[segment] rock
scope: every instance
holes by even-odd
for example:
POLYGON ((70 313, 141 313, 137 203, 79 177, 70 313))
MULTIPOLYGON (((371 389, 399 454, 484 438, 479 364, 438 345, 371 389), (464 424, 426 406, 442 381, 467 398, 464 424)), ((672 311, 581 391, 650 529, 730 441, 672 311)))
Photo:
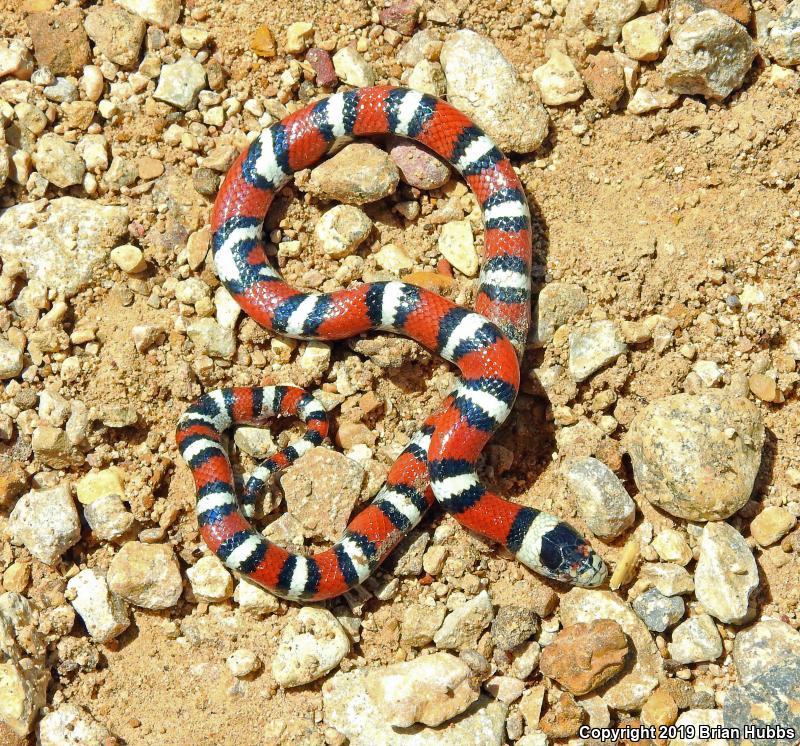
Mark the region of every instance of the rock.
POLYGON ((659 687, 650 697, 641 710, 641 719, 644 725, 653 725, 659 727, 672 725, 676 721, 679 712, 678 707, 674 699, 667 690, 659 687))
POLYGON ((280 607, 279 600, 273 595, 264 589, 254 583, 242 578, 238 582, 234 591, 233 597, 240 609, 253 612, 260 615, 263 615, 277 612, 280 607))
POLYGON ((641 568, 637 584, 644 590, 653 587, 663 594, 669 596, 688 594, 694 592, 694 582, 692 576, 681 566, 668 563, 647 563, 641 568))
POLYGON ((669 108, 675 105, 679 100, 679 96, 667 90, 651 91, 644 88, 639 88, 630 99, 625 111, 635 115, 641 115, 661 109, 669 108))
POLYGON ((577 623, 564 628, 550 645, 546 646, 541 654, 539 668, 544 675, 555 680, 574 695, 583 695, 605 684, 623 669, 628 650, 628 642, 620 625, 611 619, 600 619, 589 623, 577 623))
POLYGON ((800 2, 795 0, 788 4, 778 19, 769 25, 765 44, 767 53, 775 62, 784 67, 800 65, 800 2))
POLYGON ((138 61, 140 49, 147 28, 143 19, 115 5, 96 6, 88 10, 84 23, 87 34, 95 44, 97 49, 109 60, 125 68, 134 67, 138 61))
POLYGON ((133 525, 134 517, 126 508, 120 497, 114 493, 102 497, 85 506, 84 517, 97 538, 103 541, 112 541, 124 535, 133 525))
POLYGON ((334 54, 332 60, 336 75, 346 84, 357 87, 371 86, 375 84, 375 74, 371 66, 353 46, 345 46, 334 54))
POLYGON ((314 26, 310 23, 301 21, 292 23, 287 27, 285 47, 287 52, 291 54, 299 54, 306 50, 313 39, 314 33, 314 26))
POLYGON ((40 746, 106 746, 110 741, 114 740, 107 728, 97 721, 83 709, 72 704, 63 704, 43 717, 38 727, 38 742, 40 746))
POLYGON ((710 9, 692 15, 678 28, 662 65, 662 71, 667 87, 675 93, 702 95, 707 98, 721 100, 740 87, 756 55, 756 49, 746 29, 727 15, 716 10, 710 9))
POLYGON ((26 489, 28 484, 29 476, 22 463, 18 461, 13 461, 3 458, 0 462, 0 506, 5 507, 15 498, 22 494, 26 489))
POLYGON ((312 170, 307 183, 302 185, 310 192, 324 199, 359 205, 381 199, 391 194, 396 190, 400 177, 398 168, 385 152, 370 143, 359 142, 348 145, 331 158, 312 170))
POLYGON ((479 259, 474 246, 474 240, 470 223, 464 219, 443 224, 439 237, 438 244, 439 251, 446 260, 455 268, 466 276, 473 277, 477 275, 479 266, 479 259))
POLYGON ((730 746, 730 741, 726 738, 712 738, 699 736, 704 727, 709 734, 723 727, 723 714, 721 710, 709 709, 691 709, 680 714, 675 723, 677 732, 687 734, 686 738, 681 737, 670 740, 670 746, 730 746), (689 737, 688 732, 693 732, 699 737, 689 737), (690 731, 692 726, 694 730, 690 731))
POLYGON ((539 627, 537 615, 532 609, 526 607, 513 605, 504 605, 499 607, 491 626, 492 636, 495 646, 504 651, 511 651, 529 640, 537 631, 539 627))
POLYGON ((635 612, 650 630, 656 632, 663 632, 668 628, 678 623, 685 613, 685 605, 680 596, 666 596, 654 588, 647 591, 635 599, 632 605, 635 612))
POLYGON ((392 138, 388 144, 388 152, 389 156, 399 169, 401 180, 413 187, 428 190, 439 188, 443 186, 449 181, 451 173, 449 166, 429 151, 414 142, 398 138, 392 138))
POLYGON ((521 645, 513 651, 515 657, 509 670, 510 674, 521 679, 528 679, 538 665, 540 659, 541 647, 536 641, 530 641, 521 645))
POLYGON ((586 64, 582 72, 583 78, 593 98, 610 108, 615 108, 617 104, 626 91, 626 85, 624 69, 615 55, 607 51, 602 51, 597 54, 588 56, 586 60, 586 64))
POLYGON ((434 636, 434 642, 437 648, 444 649, 461 649, 476 646, 478 638, 483 631, 491 622, 494 616, 494 612, 491 600, 487 591, 483 590, 477 595, 462 604, 447 615, 442 625, 434 636))
POLYGON ((332 59, 327 51, 314 47, 310 49, 306 55, 306 61, 311 65, 314 70, 317 84, 323 87, 332 87, 338 83, 338 76, 336 73, 332 59))
POLYGON ((436 726, 460 714, 479 697, 479 689, 470 667, 457 657, 447 653, 435 653, 414 660, 368 671, 365 677, 365 689, 381 713, 383 720, 396 727, 407 728, 419 722, 429 726, 436 726))
POLYGON ((209 318, 200 318, 190 323, 187 328, 187 334, 200 352, 215 358, 232 359, 236 350, 236 335, 234 329, 222 326, 216 320, 209 318))
POLYGON ((591 322, 587 327, 575 331, 569 335, 569 357, 568 366, 570 374, 576 382, 580 382, 589 378, 593 373, 607 365, 621 355, 627 352, 628 346, 623 340, 619 328, 612 320, 591 322))
POLYGON ((379 12, 379 20, 381 24, 398 32, 406 36, 410 36, 413 32, 416 25, 419 6, 416 0, 401 0, 393 3, 379 12))
POLYGON ((693 558, 692 551, 683 535, 679 532, 673 529, 665 529, 660 531, 652 541, 652 545, 661 560, 665 562, 677 564, 681 566, 686 566, 693 558))
POLYGON ((556 330, 586 308, 588 304, 587 296, 579 285, 556 281, 547 284, 539 293, 536 311, 536 328, 533 336, 536 344, 540 346, 546 345, 551 341, 556 330))
POLYGON ((554 739, 560 739, 569 738, 576 735, 584 721, 586 714, 582 708, 577 704, 572 696, 563 692, 555 705, 548 710, 540 721, 539 726, 544 733, 554 739))
POLYGON ((374 256, 377 264, 381 268, 399 275, 404 270, 413 268, 413 261, 404 250, 392 244, 387 244, 380 249, 374 256))
POLYGON ((763 547, 776 543, 795 527, 796 521, 795 516, 785 508, 769 506, 762 510, 750 524, 751 534, 758 544, 763 547))
POLYGON ((276 56, 277 52, 277 45, 273 34, 271 30, 266 24, 261 24, 254 32, 250 39, 250 49, 258 56, 264 58, 272 58, 276 56))
POLYGON ((29 80, 34 70, 34 62, 30 53, 22 40, 16 39, 4 39, 0 41, 0 78, 8 76, 22 80, 29 80))
POLYGON ((779 391, 775 379, 759 373, 751 375, 748 379, 748 384, 751 392, 759 399, 766 402, 773 402, 780 401, 782 396, 779 391))
POLYGON ((142 18, 146 21, 167 30, 176 23, 179 17, 181 8, 181 0, 119 0, 118 4, 142 18))
POLYGON ((800 632, 783 622, 775 620, 765 620, 737 633, 732 654, 738 675, 739 683, 744 685, 790 660, 800 659, 800 632))
POLYGON ((760 463, 765 434, 762 418, 755 404, 726 393, 709 392, 698 395, 679 394, 652 402, 635 417, 629 429, 626 446, 631 458, 636 483, 644 498, 673 515, 690 520, 720 520, 728 517, 743 507, 750 496, 760 463))
POLYGON ((79 75, 84 66, 91 62, 91 49, 83 25, 82 11, 78 8, 75 7, 51 12, 36 12, 28 14, 25 19, 34 47, 34 54, 39 65, 48 68, 55 75, 79 75))
POLYGON ((569 0, 564 15, 564 27, 567 32, 580 38, 589 49, 602 45, 611 47, 617 40, 625 23, 635 16, 641 4, 641 0, 569 0))
POLYGON ((672 636, 672 642, 668 644, 669 653, 673 660, 684 664, 715 660, 721 656, 723 652, 722 640, 712 618, 707 613, 687 620, 674 629, 672 636))
POLYGON ((622 37, 626 54, 633 59, 643 61, 652 61, 658 59, 669 30, 667 23, 663 19, 661 13, 657 12, 635 18, 627 22, 622 28, 622 37))
POLYGON ((321 447, 317 447, 300 457, 279 479, 285 494, 287 509, 302 524, 305 537, 336 541, 342 534, 361 492, 364 470, 360 464, 335 451, 321 447))
POLYGON ((562 622, 566 627, 576 624, 611 619, 616 621, 630 640, 636 653, 628 657, 623 670, 616 680, 608 685, 602 695, 603 699, 609 707, 628 711, 640 708, 657 685, 664 673, 662 659, 649 631, 628 605, 611 592, 573 588, 562 599, 560 607, 562 622))
POLYGON ((275 680, 280 686, 287 687, 301 686, 321 677, 336 667, 350 650, 350 641, 342 626, 330 612, 322 608, 302 607, 295 616, 288 620, 279 639, 278 646, 272 661, 272 673, 275 680))
POLYGON ((578 508, 589 529, 597 536, 607 540, 616 538, 633 525, 635 518, 636 506, 619 479, 603 462, 591 457, 567 461, 564 467, 564 475, 572 491, 576 495, 578 508))
POLYGON ((752 611, 750 607, 751 597, 759 585, 759 574, 755 560, 746 542, 739 532, 727 523, 706 523, 700 542, 700 554, 695 572, 695 595, 707 612, 723 623, 742 624, 749 619, 752 611))
MULTIPOLYGON (((350 746, 376 746, 380 744, 390 744, 394 746, 502 746, 505 742, 505 721, 508 706, 481 696, 459 717, 448 723, 447 727, 434 729, 419 727, 397 730, 389 723, 368 693, 366 687, 368 672, 364 668, 347 673, 338 673, 322 687, 324 711, 324 722, 347 738, 350 746)), ((416 696, 425 696, 424 688, 416 696)))
POLYGON ((69 486, 65 484, 46 490, 32 491, 21 497, 10 514, 8 528, 14 543, 18 545, 24 545, 35 558, 48 565, 55 564, 64 552, 77 543, 80 538, 80 520, 69 490, 69 486))
POLYGON ((182 581, 178 564, 171 547, 165 544, 145 544, 134 540, 125 544, 113 558, 108 569, 107 580, 110 590, 135 605, 148 609, 169 609, 176 604, 182 592, 182 581))
POLYGON ((8 592, 0 596, 0 737, 6 737, 8 744, 29 744, 28 738, 24 738, 30 731, 40 708, 44 706, 49 678, 49 671, 45 663, 46 646, 37 627, 31 606, 27 599, 18 593, 8 592))
POLYGON ((153 98, 167 103, 179 109, 188 110, 192 109, 196 106, 199 94, 206 84, 206 74, 201 64, 196 61, 192 56, 182 58, 175 63, 162 66, 157 87, 153 94, 153 98))
POLYGON ((66 468, 74 463, 80 463, 83 459, 74 450, 63 428, 42 424, 34 429, 31 439, 31 445, 37 459, 42 463, 57 469, 66 468))
POLYGON ((558 106, 579 100, 582 96, 585 89, 583 80, 568 55, 553 49, 547 62, 534 70, 532 77, 538 88, 544 103, 549 106, 558 106))
POLYGON ((507 152, 530 153, 536 151, 548 134, 549 116, 532 89, 521 81, 515 69, 490 40, 470 30, 459 30, 449 36, 441 50, 441 60, 447 81, 448 101, 473 119, 502 150, 507 152))
POLYGON ((81 571, 67 582, 67 592, 71 594, 70 603, 83 621, 91 637, 98 642, 104 643, 118 636, 127 629, 130 623, 126 606, 123 600, 109 591, 105 578, 98 574, 92 569, 86 569, 81 571))
POLYGON ((754 746, 793 746, 797 744, 800 731, 800 713, 796 704, 800 699, 800 658, 793 656, 744 684, 736 685, 727 690, 723 708, 723 720, 725 727, 738 729, 741 734, 748 725, 760 729, 779 726, 783 729, 783 734, 762 731, 758 736, 742 739, 732 739, 735 746, 750 744, 754 746), (791 729, 793 734, 786 733, 791 729))
POLYGON ((136 274, 146 269, 147 263, 144 258, 143 252, 140 248, 130 244, 124 244, 114 248, 111 252, 110 257, 113 262, 123 271, 129 274, 136 274))
POLYGON ((70 297, 88 284, 94 267, 103 262, 111 248, 127 233, 128 215, 127 208, 101 205, 92 200, 64 197, 50 201, 44 210, 36 203, 17 204, 0 213, 0 254, 4 262, 17 262, 21 264, 29 281, 36 280, 57 292, 70 297))
POLYGON ((372 228, 372 221, 363 211, 356 207, 349 205, 336 205, 326 212, 317 223, 315 230, 315 238, 324 252, 334 258, 342 258, 353 253, 369 234, 372 228))
POLYGON ((17 376, 23 371, 23 351, 13 345, 4 338, 0 337, 0 380, 6 380, 17 376))
POLYGON ((406 607, 401 625, 401 640, 413 647, 423 647, 431 643, 434 635, 441 625, 445 617, 446 611, 444 607, 440 605, 432 606, 421 604, 411 604, 406 607))
POLYGON ((226 660, 229 669, 232 675, 238 678, 244 678, 260 668, 260 661, 254 652, 248 649, 241 648, 234 651, 226 660))
POLYGON ((199 559, 196 564, 186 571, 187 576, 191 584, 192 590, 195 596, 202 600, 214 602, 223 600, 230 597, 233 593, 233 578, 224 565, 216 556, 208 555, 199 559))
POLYGON ((442 66, 438 63, 423 59, 417 62, 408 77, 407 83, 409 88, 419 91, 438 98, 444 96, 446 92, 446 80, 442 66))
POLYGON ((34 165, 39 173, 58 188, 65 188, 82 182, 85 171, 85 165, 73 146, 54 133, 48 133, 41 136, 38 141, 33 156, 34 165))
POLYGON ((485 682, 484 689, 496 699, 506 704, 511 704, 520 698, 525 688, 525 682, 513 676, 503 676, 499 675, 492 677, 485 682))

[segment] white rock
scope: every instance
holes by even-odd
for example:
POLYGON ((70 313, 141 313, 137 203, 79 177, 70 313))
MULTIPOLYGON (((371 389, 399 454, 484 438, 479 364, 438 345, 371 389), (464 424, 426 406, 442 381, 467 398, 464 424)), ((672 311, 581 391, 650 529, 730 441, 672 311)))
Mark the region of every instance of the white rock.
POLYGON ((408 87, 433 96, 438 98, 443 96, 446 91, 446 80, 442 66, 437 62, 423 59, 417 62, 408 77, 408 87))
POLYGON ((0 213, 0 254, 4 262, 17 262, 21 264, 29 281, 38 280, 48 287, 69 297, 88 284, 94 268, 105 260, 111 248, 128 233, 128 215, 126 207, 106 206, 91 200, 64 197, 50 201, 43 210, 39 202, 14 205, 0 213))
POLYGON ((181 4, 180 0, 119 0, 118 4, 147 21, 167 30, 177 22, 180 14, 181 4))
POLYGON ((568 366, 571 376, 578 382, 584 381, 595 372, 616 359, 627 351, 627 345, 623 340, 619 328, 612 320, 594 321, 585 328, 578 329, 569 335, 569 357, 568 366))
POLYGON ((153 95, 155 99, 165 102, 179 109, 188 110, 192 109, 196 106, 199 94, 206 84, 206 74, 204 68, 191 55, 180 59, 176 63, 162 66, 158 84, 153 95))
POLYGON ((525 683, 521 679, 511 676, 496 675, 490 678, 484 684, 485 690, 496 699, 506 704, 511 704, 520 698, 524 691, 525 687, 525 683))
POLYGON ((549 116, 533 89, 520 79, 515 69, 491 40, 470 30, 458 30, 447 39, 441 51, 441 60, 447 81, 447 92, 449 101, 477 123, 504 152, 533 153, 546 137, 549 125, 549 116))
POLYGON ((736 634, 733 651, 733 659, 737 670, 739 683, 745 685, 759 676, 791 659, 800 657, 800 633, 789 625, 777 620, 764 620, 736 634))
POLYGON ((707 613, 685 620, 672 631, 672 642, 668 644, 668 650, 672 659, 684 664, 715 660, 721 656, 723 652, 722 640, 712 618, 707 613))
POLYGON ((372 229, 372 221, 360 208, 350 205, 336 205, 327 211, 318 222, 315 228, 315 238, 325 253, 334 258, 341 258, 352 254, 364 240, 372 229))
POLYGON ((29 80, 34 70, 34 61, 32 55, 21 39, 4 39, 0 41, 0 79, 8 75, 21 80, 29 80))
POLYGON ((716 362, 708 360, 698 360, 693 364, 692 369, 700 378, 704 385, 708 387, 712 387, 721 381, 724 374, 724 372, 716 362))
POLYGON ((23 371, 23 352, 9 342, 0 336, 0 380, 6 380, 17 376, 23 371))
POLYGON ((93 718, 86 711, 72 704, 63 704, 57 709, 43 717, 39 725, 38 734, 38 740, 39 746, 105 746, 112 737, 108 729, 93 718))
POLYGON ((405 269, 411 269, 413 266, 413 261, 404 250, 392 244, 387 244, 375 253, 375 260, 379 267, 388 271, 398 274, 405 269))
POLYGON ((165 332, 163 328, 157 325, 145 324, 132 327, 131 334, 135 346, 138 352, 144 353, 164 340, 165 336, 165 332))
POLYGON ((473 277, 477 275, 479 264, 479 259, 474 244, 474 239, 469 221, 461 220, 448 222, 442 226, 438 242, 439 251, 448 262, 465 276, 473 277))
POLYGON ((532 76, 537 85, 544 103, 550 106, 557 106, 577 101, 583 95, 585 88, 583 80, 568 55, 556 50, 552 50, 548 62, 535 69, 532 76))
POLYGON ((49 565, 56 563, 61 555, 80 540, 80 520, 68 485, 60 485, 50 489, 39 491, 32 491, 20 498, 9 517, 8 527, 14 543, 24 545, 33 556, 42 562, 49 565))
POLYGON ((109 591, 105 578, 91 569, 83 569, 67 583, 67 590, 72 596, 70 603, 83 621, 91 637, 98 642, 104 643, 118 636, 127 629, 130 623, 126 606, 123 600, 109 591))
POLYGON ((662 19, 662 14, 657 12, 642 16, 629 21, 622 27, 622 35, 626 54, 633 59, 644 61, 650 61, 655 60, 659 57, 662 45, 666 39, 669 29, 668 24, 662 19))
POLYGON ((349 673, 339 673, 323 685, 324 722, 346 737, 350 746, 458 746, 500 746, 505 743, 505 720, 508 707, 502 703, 481 697, 460 717, 443 728, 414 728, 407 730, 394 729, 386 720, 367 692, 365 686, 367 672, 363 668, 349 673))
POLYGON ((741 624, 751 618, 750 598, 759 585, 759 572, 754 558, 743 536, 729 524, 722 522, 709 522, 704 528, 700 543, 700 555, 695 572, 695 592, 698 599, 708 613, 724 623, 741 624))
POLYGON ((300 609, 297 615, 289 620, 283 630, 272 663, 272 674, 278 684, 285 687, 299 686, 320 678, 337 666, 350 649, 350 641, 342 626, 330 612, 320 608, 305 607, 300 609))
POLYGON ((670 740, 670 746, 731 746, 728 738, 711 738, 699 736, 701 726, 707 728, 709 732, 719 731, 724 725, 722 710, 706 709, 692 709, 681 713, 674 724, 679 733, 686 733, 686 738, 681 737, 670 740), (689 737, 690 726, 693 726, 693 731, 698 737, 689 737))
POLYGON ((488 591, 484 590, 477 595, 450 612, 433 638, 437 648, 444 649, 459 649, 474 646, 479 636, 490 623, 494 617, 494 611, 488 591))
POLYGON ((88 171, 95 174, 105 172, 108 168, 109 164, 108 149, 108 144, 105 136, 101 134, 86 134, 77 142, 76 151, 82 158, 88 171))
POLYGON ((233 598, 241 609, 259 614, 268 614, 277 612, 280 607, 279 601, 274 595, 252 582, 243 578, 238 581, 235 589, 233 598))
POLYGON ((239 449, 259 460, 263 459, 275 453, 278 449, 271 432, 265 428, 245 426, 239 426, 234 432, 234 442, 239 449))
POLYGON ((630 113, 636 115, 642 115, 653 111, 673 107, 679 100, 679 95, 666 90, 654 91, 639 87, 631 97, 627 105, 626 110, 630 113))
POLYGON ((247 676, 257 670, 260 666, 260 661, 254 652, 248 649, 241 648, 234 651, 226 660, 229 669, 234 677, 241 678, 247 676))
POLYGON ((178 564, 171 547, 165 544, 146 544, 135 541, 130 541, 124 545, 111 561, 107 575, 107 582, 110 590, 135 605, 149 609, 163 609, 170 608, 176 604, 182 592, 182 581, 178 564))
POLYGON ((215 316, 219 325, 225 328, 233 329, 235 326, 241 313, 242 309, 227 289, 221 285, 215 290, 214 297, 214 303, 216 310, 215 316))
POLYGON ((673 529, 665 529, 658 532, 653 540, 652 545, 661 560, 665 562, 677 564, 681 566, 685 566, 692 560, 693 556, 692 551, 682 533, 673 529))
POLYGON ((231 596, 233 592, 233 578, 222 562, 215 555, 208 555, 199 559, 196 564, 186 571, 187 576, 191 584, 194 594, 200 599, 210 601, 220 601, 231 596))
POLYGON ((468 665, 460 659, 448 653, 436 653, 405 662, 367 671, 364 687, 381 713, 382 719, 396 727, 407 728, 419 722, 429 726, 436 726, 458 715, 473 703, 479 696, 478 686, 468 665))
POLYGON ((134 516, 128 511, 119 495, 106 495, 95 500, 84 507, 84 517, 96 536, 103 541, 112 541, 124 535, 130 528, 134 521, 134 516))
POLYGON ((746 29, 729 16, 715 9, 707 9, 690 16, 673 34, 673 42, 668 51, 661 68, 667 87, 675 93, 699 95, 709 98, 721 100, 740 87, 756 55, 756 49, 746 29))
POLYGON ((564 476, 577 497, 578 508, 588 527, 596 535, 605 539, 612 539, 617 537, 632 525, 635 519, 636 505, 619 479, 603 462, 591 457, 568 461, 564 466, 564 476))
POLYGON ((53 133, 46 133, 39 138, 33 156, 33 162, 39 174, 59 188, 64 188, 81 183, 85 173, 85 164, 72 144, 53 133))
POLYGON ((130 274, 138 273, 144 270, 147 266, 142 250, 138 247, 131 244, 123 244, 112 249, 110 256, 111 260, 123 271, 130 274))
POLYGON ((189 337, 196 346, 199 352, 218 358, 231 359, 236 351, 236 336, 233 329, 220 325, 216 320, 209 318, 201 318, 192 322, 187 328, 187 333, 189 337))
POLYGON ((371 66, 353 46, 347 45, 334 54, 332 58, 335 72, 343 82, 349 85, 359 87, 371 86, 375 84, 375 74, 371 66))
POLYGON ((534 343, 538 346, 545 345, 551 341, 557 329, 586 308, 588 304, 588 299, 585 292, 580 286, 570 283, 556 281, 547 284, 540 292, 537 300, 536 311, 536 328, 532 335, 534 343))

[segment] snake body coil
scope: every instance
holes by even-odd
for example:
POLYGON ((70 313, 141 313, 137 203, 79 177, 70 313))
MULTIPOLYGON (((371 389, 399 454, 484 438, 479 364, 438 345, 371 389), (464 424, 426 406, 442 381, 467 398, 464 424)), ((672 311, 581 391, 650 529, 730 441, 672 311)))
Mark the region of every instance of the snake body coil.
POLYGON ((390 469, 386 483, 370 505, 356 515, 334 547, 310 558, 291 553, 266 540, 247 520, 266 480, 327 437, 327 414, 314 398, 295 387, 230 388, 203 395, 178 421, 177 442, 196 482, 198 519, 203 540, 226 564, 283 598, 319 600, 334 597, 363 581, 419 521, 435 499, 467 528, 506 547, 526 566, 548 577, 588 587, 603 583, 607 571, 601 559, 569 525, 546 513, 510 502, 484 488, 476 473, 476 462, 486 442, 509 415, 519 389, 519 362, 528 332, 530 305, 531 223, 525 194, 511 164, 480 129, 454 107, 419 92, 392 87, 373 87, 332 95, 293 114, 262 132, 231 168, 219 192, 212 215, 213 249, 218 276, 247 314, 264 327, 282 335, 307 340, 338 340, 378 329, 408 336, 458 366, 462 381, 418 431, 390 469), (475 312, 460 307, 433 292, 404 282, 378 282, 325 294, 303 294, 285 283, 266 258, 262 223, 274 197, 294 172, 315 164, 339 137, 396 134, 417 140, 448 161, 464 177, 481 205, 485 226, 484 258, 475 312), (221 442, 222 432, 236 424, 261 424, 275 415, 296 415, 308 425, 304 437, 258 466, 247 484, 240 504, 236 496, 231 466, 221 442))

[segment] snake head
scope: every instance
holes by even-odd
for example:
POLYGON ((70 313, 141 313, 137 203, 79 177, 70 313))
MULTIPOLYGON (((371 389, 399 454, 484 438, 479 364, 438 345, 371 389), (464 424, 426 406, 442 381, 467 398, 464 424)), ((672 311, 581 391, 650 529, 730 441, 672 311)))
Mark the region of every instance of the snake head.
POLYGON ((603 560, 580 535, 576 530, 566 523, 558 522, 553 528, 542 536, 540 559, 543 573, 554 579, 581 587, 596 587, 605 582, 607 575, 607 568, 603 560))

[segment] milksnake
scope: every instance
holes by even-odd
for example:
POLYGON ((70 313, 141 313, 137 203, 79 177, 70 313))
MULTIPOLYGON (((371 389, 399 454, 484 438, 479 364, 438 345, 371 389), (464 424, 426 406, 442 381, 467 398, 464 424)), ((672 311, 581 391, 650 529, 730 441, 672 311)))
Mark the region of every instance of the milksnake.
POLYGON ((323 441, 328 433, 327 413, 315 399, 296 387, 228 388, 205 394, 180 417, 176 442, 196 481, 199 530, 207 546, 229 567, 283 598, 317 600, 338 596, 363 581, 417 523, 435 499, 465 527, 504 546, 526 566, 547 577, 582 586, 599 586, 607 575, 603 561, 569 525, 548 514, 507 501, 483 487, 476 473, 476 462, 486 442, 509 415, 519 389, 520 366, 530 319, 531 222, 524 190, 509 161, 465 115, 443 101, 412 90, 383 86, 338 93, 313 103, 264 130, 232 166, 221 187, 212 212, 212 248, 218 276, 245 312, 262 326, 281 335, 306 340, 339 340, 375 330, 404 334, 459 366, 461 382, 417 431, 389 471, 386 483, 371 503, 354 517, 334 547, 310 557, 290 553, 266 539, 247 521, 268 478, 323 441), (274 197, 295 171, 314 165, 340 137, 393 134, 420 142, 450 163, 465 178, 482 207, 486 233, 476 312, 469 311, 424 288, 396 281, 370 283, 330 293, 303 293, 287 285, 267 260, 262 224, 274 197), (277 415, 296 415, 307 425, 305 436, 258 466, 246 485, 241 502, 237 499, 231 466, 221 437, 234 424, 260 425, 277 415))

